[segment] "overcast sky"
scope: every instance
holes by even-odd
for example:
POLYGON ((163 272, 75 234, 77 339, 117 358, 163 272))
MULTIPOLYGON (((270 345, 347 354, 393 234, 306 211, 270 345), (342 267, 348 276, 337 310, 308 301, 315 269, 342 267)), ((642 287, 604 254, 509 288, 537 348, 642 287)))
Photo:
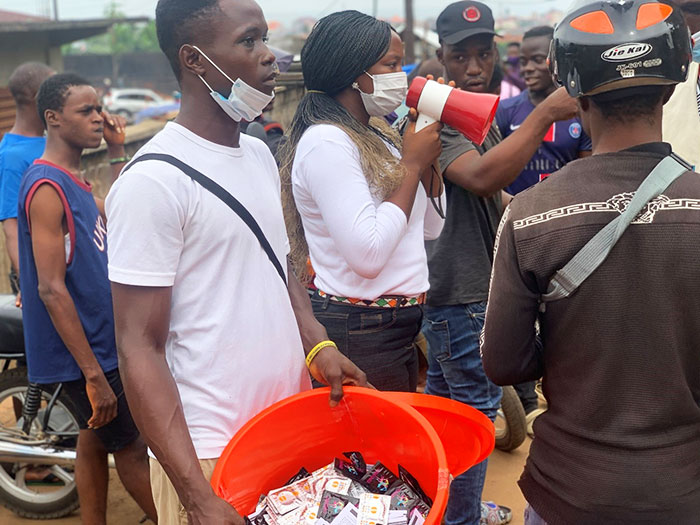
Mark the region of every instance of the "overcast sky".
MULTIPOLYGON (((283 22, 304 16, 319 17, 330 12, 346 9, 355 9, 372 14, 373 0, 258 0, 268 19, 274 19, 283 22)), ((51 14, 50 7, 54 1, 58 4, 59 17, 63 19, 98 18, 102 16, 110 0, 0 0, 0 9, 46 15, 51 14)), ((489 0, 485 2, 493 8, 497 16, 506 14, 507 10, 512 14, 527 15, 533 12, 543 12, 555 7, 560 9, 570 4, 569 0, 489 0)), ((146 16, 153 17, 157 0, 118 0, 121 10, 130 16, 146 16)), ((414 0, 415 16, 420 19, 429 17, 433 18, 453 0, 414 0)), ((376 0, 379 16, 388 17, 395 15, 403 15, 404 0, 376 0)))

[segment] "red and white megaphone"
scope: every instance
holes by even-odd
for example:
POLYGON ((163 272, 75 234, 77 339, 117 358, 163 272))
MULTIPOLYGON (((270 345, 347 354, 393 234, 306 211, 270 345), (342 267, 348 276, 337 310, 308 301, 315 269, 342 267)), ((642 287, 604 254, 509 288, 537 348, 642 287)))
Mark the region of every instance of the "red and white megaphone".
POLYGON ((481 145, 486 137, 491 126, 499 103, 499 97, 493 94, 475 93, 464 91, 421 77, 416 77, 413 81, 408 92, 406 103, 408 107, 416 109, 419 115, 416 124, 416 132, 433 123, 439 121, 456 129, 475 144, 481 145))

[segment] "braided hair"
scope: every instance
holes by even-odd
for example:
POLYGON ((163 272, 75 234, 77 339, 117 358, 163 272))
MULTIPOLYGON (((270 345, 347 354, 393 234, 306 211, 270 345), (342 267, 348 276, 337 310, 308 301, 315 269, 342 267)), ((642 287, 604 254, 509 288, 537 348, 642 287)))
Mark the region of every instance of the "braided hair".
POLYGON ((385 142, 389 142, 400 150, 401 142, 399 134, 388 126, 384 119, 372 118, 368 127, 355 119, 334 97, 352 85, 357 78, 373 66, 389 51, 393 28, 388 23, 354 10, 348 10, 327 15, 315 25, 301 52, 301 60, 305 86, 308 91, 299 104, 288 132, 288 139, 281 149, 280 154, 281 161, 280 170, 285 217, 291 245, 290 257, 294 270, 303 284, 311 280, 307 267, 308 249, 301 220, 294 202, 291 180, 291 174, 297 146, 306 130, 315 124, 328 124, 336 126, 346 133, 358 148, 361 166, 371 191, 381 199, 385 199, 399 187, 404 178, 405 172, 402 165, 387 148, 385 142))

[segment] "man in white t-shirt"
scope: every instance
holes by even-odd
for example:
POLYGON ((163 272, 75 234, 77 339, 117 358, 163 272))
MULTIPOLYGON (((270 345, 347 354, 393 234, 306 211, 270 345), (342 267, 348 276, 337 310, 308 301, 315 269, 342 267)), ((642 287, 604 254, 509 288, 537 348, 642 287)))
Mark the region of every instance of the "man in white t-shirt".
MULTIPOLYGON (((216 497, 208 483, 216 460, 234 434, 245 422, 272 403, 311 387, 303 357, 328 337, 323 327, 315 320, 307 293, 284 262, 287 286, 249 226, 221 200, 173 165, 160 160, 139 160, 143 154, 170 154, 219 184, 250 212, 266 237, 277 260, 285 262, 289 250, 280 199, 280 182, 275 162, 264 142, 239 133, 239 120, 252 120, 268 103, 275 84, 274 56, 266 46, 267 26, 261 8, 252 0, 160 0, 155 14, 159 41, 181 85, 182 103, 179 116, 141 149, 111 190, 106 205, 110 231, 109 276, 112 282, 117 341, 124 384, 134 418, 156 459, 151 458, 151 479, 160 524, 243 524, 243 519, 224 501, 216 497)), ((343 383, 366 385, 365 375, 332 346, 323 348, 309 364, 313 377, 332 386, 331 404, 341 399, 343 383)))

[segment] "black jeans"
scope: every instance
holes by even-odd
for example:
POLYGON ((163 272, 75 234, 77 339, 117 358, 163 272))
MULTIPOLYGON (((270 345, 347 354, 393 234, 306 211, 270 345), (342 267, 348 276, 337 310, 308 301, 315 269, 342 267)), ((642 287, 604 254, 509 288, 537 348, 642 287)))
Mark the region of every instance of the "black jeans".
POLYGON ((416 392, 418 377, 418 356, 414 342, 420 330, 423 316, 421 306, 387 308, 359 306, 332 301, 315 293, 311 299, 315 316, 325 327, 329 336, 337 345, 340 351, 350 359, 367 374, 368 380, 377 390, 416 392))

